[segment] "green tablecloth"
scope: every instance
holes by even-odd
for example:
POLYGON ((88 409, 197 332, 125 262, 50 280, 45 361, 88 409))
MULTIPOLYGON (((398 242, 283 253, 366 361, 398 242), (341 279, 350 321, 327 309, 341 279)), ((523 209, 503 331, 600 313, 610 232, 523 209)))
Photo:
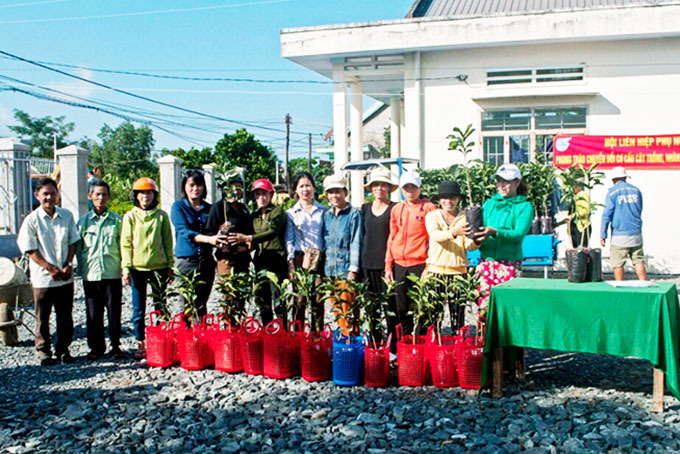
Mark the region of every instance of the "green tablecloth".
POLYGON ((680 314, 676 286, 671 283, 658 283, 658 287, 642 288, 615 288, 604 282, 590 283, 570 283, 565 280, 547 279, 517 278, 492 288, 488 314, 482 371, 482 385, 488 381, 491 371, 491 353, 494 348, 512 346, 563 351, 595 353, 635 357, 649 360, 653 366, 665 372, 667 387, 679 400, 678 367, 680 314))

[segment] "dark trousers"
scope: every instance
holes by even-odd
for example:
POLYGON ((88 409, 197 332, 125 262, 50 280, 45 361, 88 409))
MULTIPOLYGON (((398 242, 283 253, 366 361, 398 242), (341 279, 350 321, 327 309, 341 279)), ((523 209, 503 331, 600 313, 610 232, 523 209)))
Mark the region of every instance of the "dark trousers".
POLYGON ((36 329, 35 346, 38 352, 51 354, 51 340, 49 322, 51 312, 53 308, 56 316, 56 341, 55 352, 57 356, 67 353, 72 340, 73 332, 73 323, 72 314, 74 290, 74 285, 71 283, 59 287, 39 288, 34 288, 33 292, 36 316, 36 329))
POLYGON ((83 281, 86 304, 86 321, 88 346, 93 353, 102 354, 106 351, 104 323, 104 310, 107 312, 110 345, 111 349, 118 349, 120 345, 121 325, 122 285, 121 279, 108 279, 97 281, 83 281))
MULTIPOLYGON (((413 301, 408 297, 407 292, 414 284, 411 280, 407 279, 407 275, 421 276, 425 268, 425 263, 408 267, 403 267, 395 263, 394 266, 394 280, 401 283, 396 289, 395 302, 394 306, 389 309, 396 315, 397 323, 401 323, 404 335, 411 334, 414 328, 413 317, 407 314, 413 301)), ((419 334, 424 334, 426 327, 421 327, 419 334)), ((393 337, 396 337, 396 333, 393 333, 393 337)))
MULTIPOLYGON (((269 283, 260 287, 256 295, 256 303, 259 309, 263 327, 273 320, 274 312, 280 317, 287 321, 287 315, 286 308, 278 304, 273 311, 274 300, 278 298, 278 291, 273 284, 269 283)), ((268 254, 265 256, 260 256, 253 262, 257 271, 264 269, 273 273, 278 277, 280 283, 287 278, 288 272, 288 265, 285 257, 277 254, 268 254)))
POLYGON ((206 255, 204 256, 197 256, 182 258, 176 258, 175 264, 177 269, 184 274, 189 273, 194 270, 198 270, 196 279, 204 283, 196 286, 196 306, 199 317, 202 321, 203 316, 207 314, 207 304, 213 285, 215 274, 216 264, 212 257, 206 255))
MULTIPOLYGON (((450 319, 452 332, 456 334, 459 329, 464 326, 465 320, 465 312, 466 306, 462 304, 455 304, 458 297, 458 292, 456 291, 452 293, 447 293, 445 298, 450 312, 450 319)), ((455 275, 447 275, 435 273, 431 273, 446 283, 446 286, 440 285, 438 290, 440 294, 443 294, 447 287, 451 289, 450 285, 455 279, 455 275)), ((464 277, 467 275, 461 275, 464 277)))
MULTIPOLYGON (((141 341, 145 341, 145 322, 144 318, 146 314, 146 307, 147 285, 150 282, 154 282, 159 278, 162 283, 166 283, 166 279, 169 271, 166 267, 165 269, 150 271, 146 271, 130 269, 133 311, 132 317, 133 329, 136 340, 141 341)), ((159 301, 154 300, 154 310, 160 310, 161 306, 159 301)))
MULTIPOLYGON (((371 314, 371 318, 377 322, 373 327, 370 334, 373 340, 380 343, 383 339, 383 331, 381 328, 380 317, 383 315, 387 323, 388 332, 393 333, 392 338, 392 343, 396 347, 396 335, 395 330, 398 323, 396 316, 390 316, 387 312, 393 312, 394 302, 394 296, 389 298, 389 302, 384 314, 378 313, 371 314)), ((362 269, 362 280, 367 283, 367 291, 376 294, 384 294, 386 291, 386 286, 383 279, 384 275, 384 269, 362 269)))
POLYGON ((577 248, 583 244, 583 247, 588 247, 592 229, 591 226, 587 227, 583 232, 579 231, 577 227, 575 222, 572 221, 570 228, 570 232, 573 248, 577 248), (585 238, 582 237, 585 235, 585 238))

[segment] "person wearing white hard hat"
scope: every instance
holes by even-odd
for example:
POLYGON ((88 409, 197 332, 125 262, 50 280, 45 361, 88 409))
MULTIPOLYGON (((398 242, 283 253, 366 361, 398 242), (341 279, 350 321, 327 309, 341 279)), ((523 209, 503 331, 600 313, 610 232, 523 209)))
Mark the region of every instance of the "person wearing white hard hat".
POLYGON ((613 184, 607 194, 601 222, 601 246, 605 247, 609 232, 611 229, 610 252, 610 262, 616 280, 624 280, 624 266, 627 256, 631 259, 637 275, 640 280, 647 280, 644 260, 642 230, 642 221, 641 217, 643 203, 641 190, 627 182, 628 175, 624 167, 614 167, 610 174, 613 184))
POLYGON ((522 241, 530 230, 534 214, 533 206, 526 199, 526 185, 522 180, 521 170, 515 164, 504 164, 499 167, 495 175, 498 193, 484 203, 483 208, 483 217, 484 227, 473 236, 476 242, 480 244, 481 262, 477 267, 476 272, 480 278, 480 319, 484 321, 490 290, 492 286, 506 281, 520 274, 522 258, 522 241))
POLYGON ((436 208, 434 204, 428 200, 421 198, 422 179, 417 171, 405 171, 398 181, 405 199, 392 208, 390 216, 390 231, 385 259, 385 276, 388 281, 394 281, 402 283, 397 287, 394 307, 389 308, 397 317, 388 320, 388 327, 393 337, 393 344, 396 340, 396 335, 394 323, 401 323, 404 332, 410 333, 413 329, 413 317, 407 315, 412 302, 407 293, 409 288, 415 284, 407 277, 410 275, 421 276, 425 270, 428 253, 429 236, 425 224, 425 216, 436 208))

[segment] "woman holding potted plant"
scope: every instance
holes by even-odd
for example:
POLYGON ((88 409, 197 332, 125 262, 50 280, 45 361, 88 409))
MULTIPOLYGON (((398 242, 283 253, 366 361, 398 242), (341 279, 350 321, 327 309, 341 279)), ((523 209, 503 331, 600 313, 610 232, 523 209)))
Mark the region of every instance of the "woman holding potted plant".
MULTIPOLYGON (((371 171, 365 189, 370 190, 375 199, 371 202, 365 203, 361 209, 364 235, 361 250, 361 264, 362 278, 367 284, 367 291, 373 294, 380 295, 386 293, 386 287, 384 279, 385 259, 390 226, 390 213, 396 203, 390 200, 390 194, 397 189, 397 185, 393 183, 391 172, 383 167, 377 167, 371 171)), ((391 332, 397 324, 396 318, 387 315, 388 328, 391 332)), ((373 332, 374 340, 381 340, 380 331, 373 332)))
POLYGON ((477 249, 478 245, 468 237, 471 233, 471 229, 467 224, 464 213, 460 213, 459 206, 462 196, 461 188, 456 181, 444 181, 439 184, 438 192, 432 199, 438 201, 441 208, 427 214, 425 218, 425 224, 430 239, 427 262, 427 273, 436 276, 442 283, 441 293, 445 293, 451 317, 451 327, 454 333, 464 325, 464 316, 465 306, 457 304, 457 296, 446 291, 452 288, 452 282, 456 276, 466 276, 468 266, 467 251, 477 249))
MULTIPOLYGON (((326 210, 325 206, 314 200, 315 186, 313 176, 307 172, 300 172, 294 178, 292 184, 297 202, 294 206, 287 210, 287 224, 285 238, 289 276, 292 280, 295 269, 302 269, 307 270, 317 275, 314 286, 318 286, 321 281, 321 275, 323 271, 323 238, 322 233, 323 217, 326 210)), ((312 316, 312 325, 320 331, 323 324, 323 306, 314 301, 312 306, 316 308, 312 316)), ((301 295, 298 302, 297 319, 304 323, 306 301, 301 295)))
POLYGON ((480 245, 481 255, 481 261, 476 270, 480 280, 480 317, 483 322, 491 287, 511 279, 520 273, 523 256, 522 251, 522 241, 532 227, 533 209, 526 197, 527 188, 524 182, 519 168, 513 164, 503 164, 495 174, 498 193, 484 203, 483 210, 484 227, 473 235, 475 242, 480 245))
POLYGON ((171 208, 170 217, 175 229, 175 261, 176 267, 182 274, 187 274, 194 270, 197 270, 196 278, 202 283, 196 286, 196 307, 199 318, 203 317, 207 312, 206 304, 210 294, 215 274, 215 262, 212 255, 212 246, 218 246, 227 239, 226 235, 215 234, 207 235, 206 230, 211 204, 205 202, 206 192, 205 180, 202 173, 196 170, 187 170, 184 175, 181 185, 183 198, 173 203, 171 208))
MULTIPOLYGON (((411 332, 413 328, 413 319, 407 315, 412 302, 408 295, 408 291, 413 285, 413 281, 408 279, 409 274, 420 277, 425 270, 428 248, 429 237, 425 225, 425 216, 436 208, 433 203, 420 197, 421 193, 422 181, 420 175, 415 171, 405 171, 400 178, 400 184, 405 200, 395 205, 390 214, 390 228, 385 259, 385 277, 389 282, 396 281, 400 283, 396 290, 396 294, 394 307, 390 308, 402 326, 405 332, 411 332)), ((396 339, 396 332, 391 333, 396 339)))
MULTIPOLYGON (((257 210, 252 215, 252 228, 253 234, 247 234, 233 232, 228 235, 228 240, 231 245, 236 245, 244 242, 251 244, 255 249, 255 254, 253 262, 257 271, 266 270, 276 275, 281 283, 288 275, 285 245, 285 234, 287 219, 286 215, 282 208, 273 204, 272 199, 275 191, 271 182, 266 179, 257 179, 252 186, 252 192, 257 210)), ((272 300, 273 292, 271 286, 263 285, 256 296, 256 301, 260 311, 263 325, 267 324, 273 319, 272 300)), ((285 319, 287 314, 282 313, 282 308, 275 308, 278 315, 285 319)))

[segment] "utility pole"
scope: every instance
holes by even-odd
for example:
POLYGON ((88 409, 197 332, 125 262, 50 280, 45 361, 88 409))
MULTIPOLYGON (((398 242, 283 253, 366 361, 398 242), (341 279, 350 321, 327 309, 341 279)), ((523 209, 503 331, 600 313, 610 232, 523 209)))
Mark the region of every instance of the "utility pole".
POLYGON ((57 163, 57 134, 55 131, 53 134, 53 159, 56 166, 57 163))
POLYGON ((285 149, 285 179, 286 189, 290 195, 291 192, 290 187, 290 179, 289 156, 290 134, 290 125, 292 120, 289 114, 286 114, 285 119, 286 128, 285 149))
POLYGON ((278 185, 280 184, 279 173, 280 175, 280 165, 277 157, 276 162, 276 169, 275 180, 275 184, 278 185))
POLYGON ((308 135, 308 171, 311 175, 312 157, 312 135, 310 132, 308 135))

